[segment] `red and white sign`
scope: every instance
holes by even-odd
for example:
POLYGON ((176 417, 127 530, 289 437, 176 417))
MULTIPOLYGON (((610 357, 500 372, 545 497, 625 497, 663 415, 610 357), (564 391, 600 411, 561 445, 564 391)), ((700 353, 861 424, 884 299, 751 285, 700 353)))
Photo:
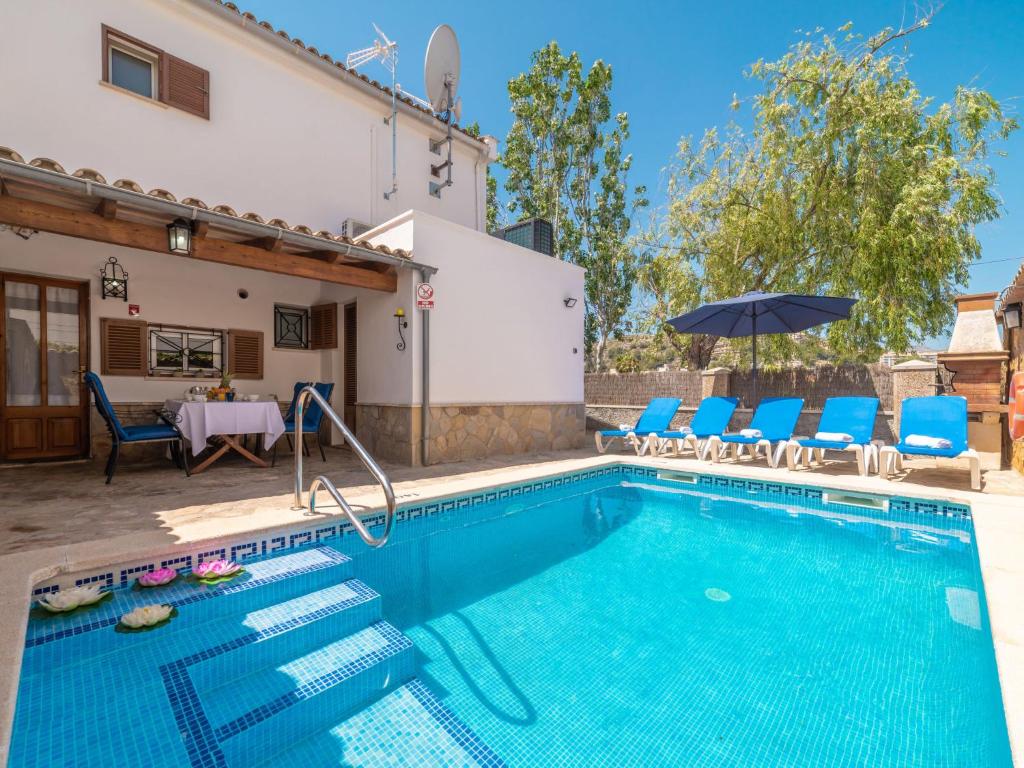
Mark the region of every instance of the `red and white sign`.
POLYGON ((432 285, 428 283, 419 283, 416 287, 416 309, 429 310, 434 308, 434 289, 432 285))
POLYGON ((128 304, 128 313, 130 317, 134 317, 139 315, 141 311, 140 309, 140 305, 136 304, 128 304))

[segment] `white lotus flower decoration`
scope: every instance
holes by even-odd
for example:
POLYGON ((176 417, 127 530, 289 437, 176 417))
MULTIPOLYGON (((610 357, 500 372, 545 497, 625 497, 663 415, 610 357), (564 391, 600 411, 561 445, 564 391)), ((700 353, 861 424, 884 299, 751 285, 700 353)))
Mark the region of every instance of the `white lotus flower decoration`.
POLYGON ((41 597, 37 602, 41 607, 52 613, 60 613, 69 612, 86 605, 94 604, 104 597, 107 593, 103 591, 100 585, 87 585, 58 591, 41 597))
POLYGON ((130 629, 139 629, 153 626, 170 618, 173 607, 166 604, 153 604, 136 608, 121 617, 120 623, 130 629))

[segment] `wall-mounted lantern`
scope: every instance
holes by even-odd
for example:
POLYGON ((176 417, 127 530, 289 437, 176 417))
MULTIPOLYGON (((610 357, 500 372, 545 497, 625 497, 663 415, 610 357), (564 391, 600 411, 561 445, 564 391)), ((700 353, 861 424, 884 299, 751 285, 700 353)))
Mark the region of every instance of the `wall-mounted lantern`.
POLYGON ((408 322, 405 318, 405 313, 403 308, 397 308, 393 316, 397 319, 398 332, 400 340, 396 347, 400 351, 404 351, 406 348, 406 344, 403 333, 403 330, 407 328, 408 322))
POLYGON ((572 309, 577 303, 577 298, 572 297, 568 297, 562 300, 566 308, 572 309))
POLYGON ((1018 302, 1006 306, 1003 310, 1003 324, 1005 329, 1014 329, 1021 328, 1022 324, 1022 303, 1018 302))
POLYGON ((100 272, 101 278, 101 299, 112 298, 119 298, 126 302, 128 301, 127 287, 128 275, 115 257, 110 257, 104 267, 100 272))
POLYGON ((167 225, 169 248, 170 253, 185 255, 189 255, 191 251, 191 235, 192 233, 190 224, 183 219, 179 218, 167 225))

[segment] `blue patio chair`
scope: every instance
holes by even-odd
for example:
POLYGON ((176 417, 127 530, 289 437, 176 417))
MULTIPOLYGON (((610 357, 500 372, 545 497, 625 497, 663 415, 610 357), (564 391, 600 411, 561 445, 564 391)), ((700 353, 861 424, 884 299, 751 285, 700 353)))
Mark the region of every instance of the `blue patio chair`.
POLYGON ((630 428, 625 424, 618 430, 600 430, 595 433, 595 441, 598 452, 604 454, 616 440, 622 440, 624 446, 628 443, 635 449, 638 455, 647 450, 648 444, 646 440, 642 440, 641 436, 649 436, 668 429, 681 403, 679 398, 653 398, 639 418, 634 427, 630 428), (607 439, 608 443, 603 443, 603 438, 607 439))
POLYGON ((110 484, 116 469, 121 445, 160 442, 169 442, 173 460, 178 467, 184 469, 186 476, 190 476, 190 471, 184 437, 174 420, 175 415, 164 411, 153 411, 164 423, 125 426, 121 424, 106 394, 101 380, 98 375, 90 371, 85 374, 84 381, 93 394, 96 406, 107 427, 111 437, 111 451, 106 464, 106 484, 110 484))
POLYGON ((786 445, 792 436, 803 406, 803 398, 763 398, 755 411, 749 428, 740 432, 711 437, 706 451, 715 463, 719 462, 726 447, 730 447, 733 460, 739 460, 745 450, 749 450, 752 458, 756 458, 760 449, 764 447, 770 466, 777 467, 786 445))
MULTIPOLYGON (((321 440, 320 431, 324 416, 323 410, 317 402, 310 397, 304 412, 302 424, 303 436, 303 443, 301 448, 306 456, 310 454, 304 438, 311 434, 315 435, 316 443, 323 461, 326 462, 326 455, 321 440)), ((292 441, 292 436, 296 430, 295 412, 300 391, 309 384, 305 382, 297 382, 294 387, 293 399, 285 416, 285 436, 292 451, 297 450, 292 441)), ((334 387, 334 383, 315 383, 314 388, 326 401, 330 402, 334 387)), ((276 455, 277 445, 275 441, 272 459, 272 466, 276 465, 276 455)))
POLYGON ((705 397, 699 405, 690 424, 681 430, 668 430, 655 433, 655 444, 651 449, 653 453, 681 456, 687 448, 693 449, 695 456, 705 452, 705 456, 710 437, 724 434, 738 404, 738 397, 705 397))
POLYGON ((893 470, 903 471, 902 460, 904 456, 920 456, 957 459, 962 458, 968 460, 971 476, 971 487, 975 490, 981 489, 980 458, 976 451, 968 447, 967 402, 963 396, 941 395, 909 398, 902 400, 900 420, 900 441, 894 446, 886 446, 881 449, 879 464, 879 474, 886 479, 893 470), (944 441, 945 445, 930 446, 917 444, 922 439, 944 441))
POLYGON ((786 448, 787 468, 793 471, 802 454, 808 467, 816 454, 820 464, 827 450, 847 451, 855 454, 860 474, 865 476, 870 470, 873 461, 877 470, 878 457, 872 438, 880 399, 873 397, 833 397, 827 399, 814 438, 790 440, 786 448))

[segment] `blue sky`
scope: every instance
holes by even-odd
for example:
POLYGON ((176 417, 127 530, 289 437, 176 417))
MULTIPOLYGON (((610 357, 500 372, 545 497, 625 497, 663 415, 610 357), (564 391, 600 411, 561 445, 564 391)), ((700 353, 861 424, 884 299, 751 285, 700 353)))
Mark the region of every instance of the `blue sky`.
MULTIPOLYGON (((530 53, 555 38, 565 50, 578 50, 587 64, 601 57, 614 69, 613 108, 630 113, 632 136, 629 148, 635 159, 633 182, 647 184, 654 203, 659 203, 662 173, 682 135, 700 135, 708 126, 723 125, 736 115, 728 108, 734 92, 743 97, 755 92, 755 84, 742 76, 747 66, 758 58, 778 58, 798 36, 797 30, 833 29, 851 19, 859 32, 870 33, 913 17, 915 4, 898 0, 762 0, 642 2, 522 0, 499 4, 472 2, 449 4, 381 1, 372 5, 329 0, 305 0, 299 4, 269 0, 236 0, 242 8, 341 59, 347 51, 373 43, 373 20, 400 45, 399 83, 414 93, 422 93, 422 61, 429 34, 438 23, 448 23, 458 32, 462 54, 463 122, 478 121, 484 131, 503 139, 511 124, 505 83, 528 67, 530 53)), ((1024 0, 948 0, 931 28, 911 38, 909 71, 925 95, 948 101, 956 85, 970 83, 988 90, 1018 114, 1024 89, 1024 0)), ((992 158, 1005 208, 1003 218, 979 229, 984 262, 971 268, 970 292, 999 290, 1007 284, 1024 256, 1020 243, 1024 222, 1024 131, 1018 131, 1004 147, 1009 156, 992 158)), ((380 80, 387 74, 375 63, 364 70, 380 80)))

